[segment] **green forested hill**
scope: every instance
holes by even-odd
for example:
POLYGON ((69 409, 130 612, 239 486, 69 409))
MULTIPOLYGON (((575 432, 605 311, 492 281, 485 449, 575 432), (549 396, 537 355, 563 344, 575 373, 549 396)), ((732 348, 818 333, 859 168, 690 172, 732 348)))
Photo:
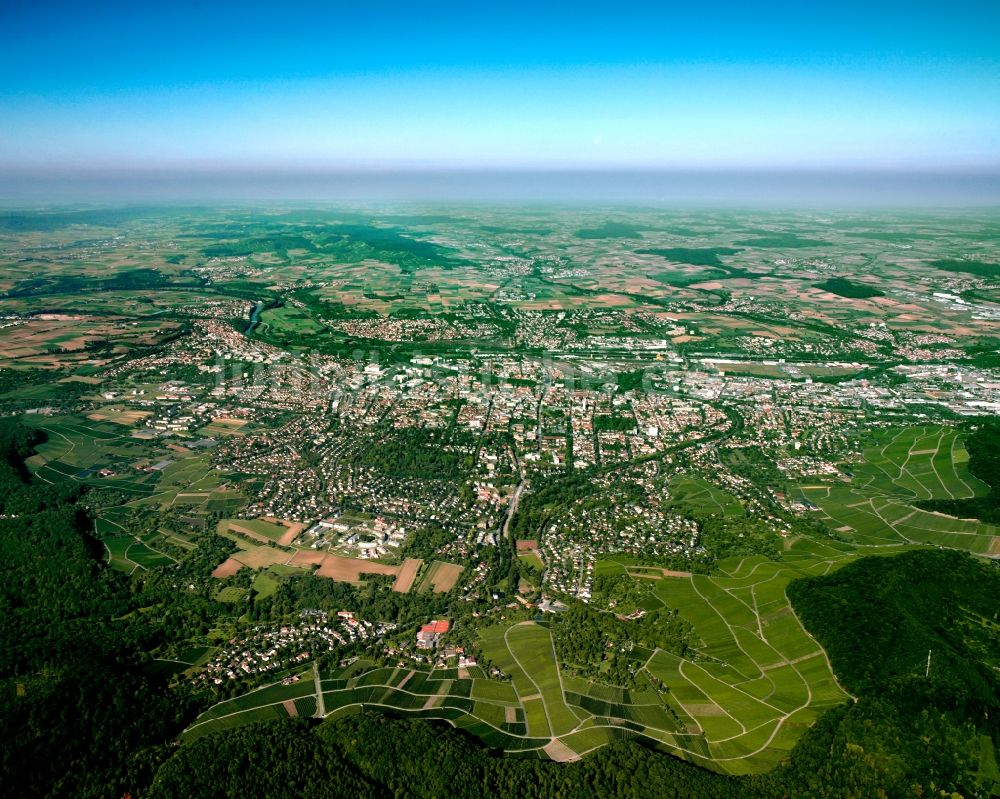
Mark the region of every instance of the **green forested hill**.
POLYGON ((0 739, 0 780, 7 796, 120 796, 127 786, 150 779, 155 748, 176 733, 184 703, 141 674, 136 665, 140 650, 133 636, 138 629, 111 621, 128 613, 133 603, 127 578, 103 566, 74 501, 74 491, 28 482, 20 465, 34 440, 27 429, 8 422, 0 425, 0 479, 4 518, 0 518, 0 739))
POLYGON ((825 648, 843 685, 859 697, 856 705, 829 713, 793 753, 791 773, 809 781, 812 757, 829 786, 823 795, 833 796, 836 785, 855 791, 883 789, 891 795, 905 795, 909 785, 920 785, 926 791, 945 789, 965 795, 989 795, 988 786, 1000 780, 991 751, 1000 739, 1000 571, 995 564, 955 551, 918 550, 891 557, 866 557, 833 574, 792 583, 787 591, 800 618, 825 648), (813 749, 823 730, 837 724, 830 732, 832 752, 840 751, 841 761, 813 749))
POLYGON ((704 799, 771 796, 768 786, 717 775, 630 743, 613 744, 574 764, 527 758, 494 757, 475 741, 441 723, 395 719, 378 713, 366 712, 310 729, 305 722, 291 720, 242 728, 231 733, 205 737, 182 749, 161 768, 148 795, 157 799, 198 796, 339 797, 446 797, 461 799, 532 797, 589 799, 593 797, 698 797, 704 799))

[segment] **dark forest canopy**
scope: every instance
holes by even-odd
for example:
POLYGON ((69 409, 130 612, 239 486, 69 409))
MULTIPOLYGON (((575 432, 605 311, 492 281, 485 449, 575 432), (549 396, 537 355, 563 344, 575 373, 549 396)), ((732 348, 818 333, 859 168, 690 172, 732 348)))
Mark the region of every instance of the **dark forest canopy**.
POLYGON ((793 582, 786 591, 801 619, 827 651, 834 669, 846 689, 858 695, 858 702, 845 712, 840 734, 855 738, 873 756, 866 771, 883 786, 896 786, 888 795, 903 795, 906 784, 918 783, 928 789, 933 785, 965 795, 976 795, 979 751, 987 740, 994 751, 1000 738, 1000 635, 1000 571, 995 564, 955 551, 916 550, 891 557, 866 557, 828 576, 793 582))
POLYGON ((128 578, 103 566, 71 491, 29 481, 20 463, 37 439, 27 428, 4 421, 0 426, 0 477, 5 514, 17 513, 0 519, 0 734, 6 744, 0 750, 0 780, 7 796, 120 796, 129 784, 141 784, 150 778, 158 747, 178 732, 186 704, 182 697, 170 697, 165 687, 147 679, 136 666, 144 643, 135 639, 141 628, 113 621, 127 615, 135 604, 128 578))
POLYGON ((260 724, 230 733, 208 737, 183 748, 159 771, 149 796, 155 799, 196 796, 347 797, 449 797, 456 799, 547 797, 698 797, 702 799, 727 799, 731 797, 764 797, 770 794, 747 781, 717 775, 627 742, 609 746, 577 763, 564 764, 530 758, 497 758, 471 739, 443 724, 392 718, 367 712, 311 728, 304 721, 260 724))
POLYGON ((867 299, 884 296, 884 292, 872 286, 840 277, 833 277, 815 285, 820 289, 850 299, 867 299))

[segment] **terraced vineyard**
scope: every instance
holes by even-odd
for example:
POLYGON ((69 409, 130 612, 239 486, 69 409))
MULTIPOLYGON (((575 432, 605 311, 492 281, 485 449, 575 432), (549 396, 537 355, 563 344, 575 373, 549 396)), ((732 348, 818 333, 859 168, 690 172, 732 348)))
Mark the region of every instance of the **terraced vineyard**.
POLYGON ((817 509, 825 522, 845 540, 862 547, 876 547, 905 543, 943 546, 988 555, 1000 555, 1000 528, 974 520, 959 519, 914 507, 914 502, 931 499, 964 499, 985 494, 989 489, 967 470, 968 455, 955 430, 940 426, 923 426, 901 430, 866 451, 864 463, 856 469, 849 484, 839 481, 801 487, 802 496, 817 509))
POLYGON ((823 573, 850 555, 803 539, 788 553, 787 564, 752 558, 726 563, 720 576, 664 577, 657 582, 657 595, 693 623, 702 643, 694 660, 682 660, 659 649, 645 654, 638 687, 628 690, 560 674, 549 632, 543 624, 529 622, 489 628, 482 633, 483 654, 509 677, 509 681, 489 680, 479 668, 428 671, 410 667, 370 669, 361 661, 342 671, 321 675, 318 684, 307 676, 292 685, 275 685, 219 704, 207 712, 185 733, 186 739, 262 719, 301 714, 300 698, 321 696, 325 715, 363 706, 382 707, 416 716, 444 719, 507 751, 534 750, 556 760, 572 760, 615 739, 640 735, 678 755, 735 773, 765 771, 786 753, 803 729, 825 709, 846 699, 830 670, 824 653, 797 621, 784 595, 784 587, 795 577, 823 573))
MULTIPOLYGON (((865 554, 891 555, 918 545, 934 544, 985 553, 997 551, 996 530, 986 525, 922 511, 907 503, 927 498, 972 496, 987 489, 965 469, 967 454, 953 431, 938 426, 905 429, 870 450, 850 481, 803 487, 802 492, 838 530, 841 540, 800 536, 787 540, 780 561, 758 556, 722 560, 713 575, 688 574, 629 564, 604 564, 624 570, 636 579, 654 580, 654 599, 679 612, 693 627, 696 639, 691 657, 683 658, 660 649, 631 651, 637 681, 627 689, 561 673, 546 619, 496 625, 479 633, 483 656, 505 674, 505 680, 488 679, 480 668, 427 671, 418 667, 372 668, 361 660, 344 670, 284 686, 275 685, 220 704, 203 714, 184 735, 191 738, 252 721, 305 713, 330 716, 375 706, 414 716, 442 719, 479 737, 490 746, 510 752, 529 752, 556 760, 573 760, 622 737, 641 737, 664 750, 707 767, 733 774, 761 773, 784 759, 805 730, 825 711, 849 698, 834 676, 827 655, 797 618, 784 589, 795 579, 826 574, 865 554)), ((678 486, 693 501, 713 500, 706 486, 690 480, 678 486)))
POLYGON ((176 557, 159 549, 161 540, 181 549, 191 549, 195 544, 176 531, 162 530, 138 535, 129 530, 128 517, 132 510, 140 508, 209 514, 239 508, 247 499, 236 490, 227 489, 205 453, 181 448, 166 451, 172 457, 166 458, 143 439, 133 436, 130 427, 106 421, 81 421, 67 417, 52 417, 37 425, 48 437, 26 463, 38 479, 49 484, 72 482, 116 492, 127 498, 123 504, 102 509, 95 521, 94 532, 104 545, 106 561, 114 568, 127 573, 177 563, 176 557), (134 464, 145 462, 159 466, 142 471, 132 468, 134 464), (112 476, 101 476, 101 470, 112 471, 112 476), (116 476, 120 471, 129 477, 116 476))

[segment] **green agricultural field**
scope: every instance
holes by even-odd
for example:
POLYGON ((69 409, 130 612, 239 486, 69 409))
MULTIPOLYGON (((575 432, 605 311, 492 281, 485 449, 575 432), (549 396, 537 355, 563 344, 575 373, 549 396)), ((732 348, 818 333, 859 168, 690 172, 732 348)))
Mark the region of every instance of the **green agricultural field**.
POLYGON ((923 426, 897 431, 864 452, 864 462, 855 468, 850 483, 832 482, 801 486, 801 496, 816 508, 819 516, 841 539, 863 547, 877 547, 898 544, 922 544, 961 549, 980 554, 1000 554, 1000 528, 974 520, 960 519, 915 507, 913 502, 931 499, 964 499, 985 494, 989 489, 968 472, 968 455, 955 430, 940 426, 923 426))
POLYGON ((173 557, 165 554, 154 549, 150 546, 140 541, 135 541, 125 551, 126 558, 136 563, 144 568, 148 568, 171 564, 176 562, 173 557))
POLYGON ((263 537, 275 542, 288 532, 288 528, 282 525, 276 524, 260 519, 222 519, 218 525, 218 532, 224 532, 231 530, 239 534, 248 531, 253 534, 263 537))
POLYGON ((287 685, 276 683, 229 700, 218 703, 203 713, 182 735, 182 740, 192 740, 206 734, 243 725, 267 718, 283 718, 288 716, 283 703, 287 701, 307 697, 316 694, 311 672, 305 672, 298 682, 287 685))
POLYGON ((696 518, 706 515, 717 514, 729 516, 743 516, 745 511, 743 507, 733 495, 719 489, 702 479, 681 476, 671 479, 669 486, 672 503, 688 511, 696 518))
POLYGON ((194 645, 177 653, 176 660, 193 665, 199 665, 207 661, 215 652, 218 648, 208 645, 194 645))
POLYGON ((326 328, 300 309, 293 307, 282 307, 265 311, 261 316, 260 333, 264 335, 270 334, 289 335, 311 335, 323 332, 326 328))
POLYGON ((54 417, 37 424, 47 437, 27 463, 39 480, 51 483, 72 481, 96 488, 114 489, 131 498, 130 502, 167 509, 180 499, 179 506, 190 505, 196 497, 198 505, 205 500, 202 495, 211 491, 221 483, 218 474, 203 454, 183 456, 160 445, 138 441, 122 431, 120 426, 108 423, 82 422, 74 418, 54 417), (130 468, 136 461, 152 464, 168 462, 163 468, 139 471, 130 468), (102 477, 97 473, 106 466, 118 474, 111 477, 102 477))
POLYGON ((968 455, 955 429, 941 426, 906 428, 897 432, 879 444, 865 451, 865 463, 855 471, 853 482, 856 486, 896 493, 918 499, 946 498, 956 499, 974 496, 987 492, 987 487, 970 474, 967 469, 968 455))
POLYGON ((691 623, 700 640, 695 660, 687 660, 658 650, 645 665, 655 684, 665 686, 678 717, 686 721, 686 730, 707 747, 702 752, 688 740, 678 747, 693 758, 705 756, 718 766, 733 773, 755 772, 775 763, 782 755, 770 745, 786 725, 806 719, 813 722, 823 710, 844 701, 845 694, 837 685, 823 652, 798 622, 783 591, 793 578, 824 573, 845 556, 838 554, 828 560, 811 557, 789 565, 755 557, 722 562, 718 577, 663 578, 657 585, 657 594, 691 623))
MULTIPOLYGON (((539 749, 549 742, 548 732, 544 737, 528 737, 523 721, 525 712, 510 685, 480 678, 466 679, 416 669, 400 668, 371 669, 371 664, 359 661, 348 668, 321 675, 322 707, 326 716, 336 715, 362 705, 422 717, 443 719, 476 735, 492 746, 513 751, 539 749)), ((202 714, 184 734, 186 740, 255 721, 281 710, 286 699, 293 698, 301 716, 303 707, 320 707, 312 674, 304 674, 301 681, 290 686, 275 684, 219 704, 202 714)), ((546 717, 539 699, 539 720, 546 717)))
POLYGON ((128 548, 137 542, 134 537, 129 535, 118 535, 104 538, 103 542, 107 551, 109 565, 116 569, 129 573, 133 572, 139 565, 127 557, 128 548))
POLYGON ((540 572, 544 570, 544 564, 537 552, 533 551, 519 553, 519 560, 531 570, 540 572))
POLYGON ((518 700, 516 693, 510 685, 508 684, 486 679, 475 679, 472 691, 472 696, 477 699, 483 699, 507 705, 517 706, 518 700))
MULTIPOLYGON (((566 703, 551 637, 547 630, 533 623, 524 623, 510 628, 505 633, 505 643, 516 664, 521 668, 541 699, 549 728, 554 736, 566 734, 577 726, 579 720, 566 703)), ((521 701, 525 702, 526 697, 521 694, 521 701)))
MULTIPOLYGON (((656 590, 667 604, 678 606, 695 627, 702 642, 695 660, 683 660, 660 650, 650 653, 642 667, 649 685, 632 692, 579 680, 564 681, 556 662, 550 634, 544 627, 528 622, 483 631, 484 654, 512 677, 512 683, 457 678, 449 671, 441 674, 394 668, 349 670, 338 676, 323 677, 323 703, 326 713, 359 704, 443 718, 514 750, 545 747, 550 756, 561 758, 588 751, 618 736, 623 728, 650 738, 681 755, 735 773, 760 771, 774 764, 784 750, 770 744, 789 740, 786 724, 798 731, 824 709, 844 700, 821 650, 795 620, 782 589, 792 577, 827 571, 833 562, 803 551, 804 565, 784 566, 758 558, 724 564, 728 571, 718 578, 663 578, 656 590), (519 717, 526 723, 523 729, 509 723, 519 717)), ((241 713, 251 722, 283 691, 275 687, 269 692, 256 692, 209 710, 188 732, 193 735, 233 726, 241 713)), ((836 559, 847 558, 834 550, 836 559)))

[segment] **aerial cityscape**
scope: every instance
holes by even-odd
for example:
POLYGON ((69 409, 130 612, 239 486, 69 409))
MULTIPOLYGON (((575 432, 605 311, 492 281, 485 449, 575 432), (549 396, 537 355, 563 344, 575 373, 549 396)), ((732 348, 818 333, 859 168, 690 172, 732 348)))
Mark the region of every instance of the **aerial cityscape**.
POLYGON ((67 11, 51 40, 75 54, 83 31, 111 44, 73 70, 27 66, 44 14, 5 9, 0 180, 0 727, 7 741, 0 773, 8 795, 66 797, 988 797, 1000 795, 1000 97, 1000 19, 990 6, 962 2, 951 16, 910 9, 891 62, 868 49, 902 10, 880 11, 838 43, 833 30, 777 58, 771 44, 825 22, 824 11, 734 13, 719 39, 735 48, 729 63, 685 42, 664 53, 654 33, 670 23, 704 24, 696 13, 641 9, 652 29, 569 18, 566 42, 532 56, 561 19, 544 11, 504 60, 491 50, 529 9, 457 20, 443 10, 301 8, 345 34, 342 51, 307 55, 284 28, 262 33, 267 7, 252 4, 235 20, 212 8, 67 11), (163 38, 198 19, 188 63, 114 44, 122 34, 159 25, 163 38), (717 134, 698 93, 708 85, 731 105, 743 137, 717 134), (868 136, 849 138, 826 113, 842 94, 850 112, 868 116, 868 136), (634 54, 577 55, 629 29, 634 54), (407 38, 418 31, 455 47, 433 58, 407 38), (253 116, 273 110, 304 121, 298 134, 253 116), (804 104, 790 117, 773 105, 782 84, 804 104), (650 93, 673 97, 676 125, 664 122, 650 93), (568 136, 589 96, 596 105, 581 137, 568 136), (939 44, 934 28, 964 33, 963 45, 939 44), (495 23, 477 50, 462 33, 495 23), (818 105, 807 97, 819 85, 839 88, 818 105), (373 13, 399 13, 376 36, 373 13), (365 62, 374 41, 395 46, 365 62), (877 101, 888 90, 901 116, 877 101), (757 111, 740 94, 759 90, 757 111))

